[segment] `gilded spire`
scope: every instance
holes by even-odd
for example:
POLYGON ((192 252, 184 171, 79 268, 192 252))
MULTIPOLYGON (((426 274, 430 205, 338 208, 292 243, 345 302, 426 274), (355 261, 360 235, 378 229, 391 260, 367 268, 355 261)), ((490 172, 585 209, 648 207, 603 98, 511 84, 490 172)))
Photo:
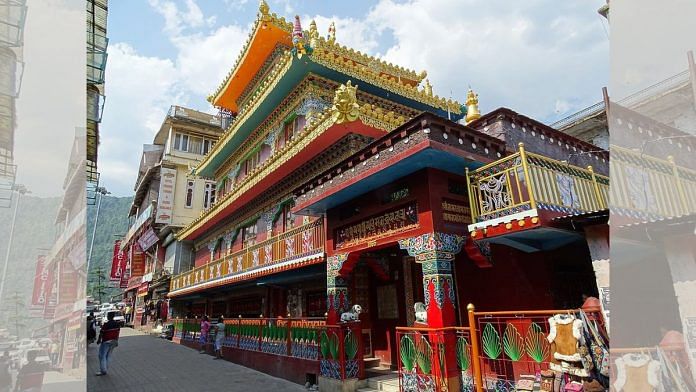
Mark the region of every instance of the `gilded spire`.
POLYGON ((331 23, 328 30, 328 34, 327 41, 330 43, 334 43, 336 39, 335 35, 336 31, 335 24, 336 23, 332 22, 331 23))
POLYGON ((478 103, 479 103, 478 96, 470 87, 467 93, 466 106, 467 107, 465 120, 467 124, 468 124, 477 119, 481 117, 481 114, 479 110, 478 103))
POLYGON ((305 46, 305 40, 300 21, 300 17, 296 14, 293 28, 292 37, 293 48, 294 54, 296 54, 298 58, 302 58, 303 55, 307 54, 307 49, 305 46))
POLYGON ((312 48, 316 48, 317 45, 319 40, 319 34, 316 23, 313 19, 310 24, 309 34, 310 42, 311 43, 309 43, 312 48))
POLYGON ((269 16, 269 7, 265 0, 261 0, 259 6, 259 11, 262 20, 267 20, 269 16))
POLYGON ((425 93, 429 96, 432 96, 433 94, 432 86, 431 85, 428 79, 426 79, 425 82, 424 89, 425 93))

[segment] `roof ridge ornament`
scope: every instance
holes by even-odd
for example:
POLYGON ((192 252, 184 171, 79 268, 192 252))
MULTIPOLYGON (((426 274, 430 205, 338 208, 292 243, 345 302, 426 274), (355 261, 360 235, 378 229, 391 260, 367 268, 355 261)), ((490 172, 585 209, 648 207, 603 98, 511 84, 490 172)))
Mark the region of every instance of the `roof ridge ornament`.
POLYGON ((465 120, 467 124, 471 123, 471 122, 480 118, 481 114, 479 110, 478 103, 479 103, 478 96, 470 87, 467 93, 466 106, 466 115, 465 120))
MULTIPOLYGON (((296 15, 292 33, 292 39, 293 47, 292 51, 294 55, 296 55, 298 59, 301 59, 304 54, 312 55, 311 54, 313 50, 311 46, 307 43, 303 33, 299 15, 296 15)), ((310 36, 312 34, 310 31, 310 36)))
POLYGON ((337 124, 354 121, 358 119, 360 112, 360 108, 357 102, 357 85, 354 87, 349 79, 346 84, 342 84, 336 89, 332 107, 331 110, 333 121, 337 124))
POLYGON ((259 9, 260 19, 267 22, 270 17, 270 9, 266 1, 265 0, 261 0, 259 5, 259 9))
POLYGON ((335 33, 336 33, 335 23, 332 21, 329 26, 328 31, 327 42, 331 43, 335 43, 336 39, 335 33))
POLYGON ((309 42, 310 47, 315 48, 318 46, 319 41, 320 37, 319 34, 315 20, 310 21, 309 37, 310 41, 309 42))

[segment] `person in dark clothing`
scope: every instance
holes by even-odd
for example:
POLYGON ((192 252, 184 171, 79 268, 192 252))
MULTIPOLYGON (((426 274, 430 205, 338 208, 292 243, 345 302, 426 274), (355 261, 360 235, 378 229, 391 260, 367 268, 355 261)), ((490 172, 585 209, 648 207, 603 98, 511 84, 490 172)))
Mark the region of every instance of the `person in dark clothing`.
POLYGON ((10 363, 11 361, 8 350, 5 350, 3 355, 0 359, 0 392, 7 392, 10 390, 12 383, 12 377, 10 371, 10 363))
POLYGON ((115 312, 109 312, 107 315, 108 321, 104 324, 100 330, 99 337, 96 344, 100 344, 99 351, 100 372, 96 373, 97 376, 107 375, 109 358, 114 348, 118 345, 118 341, 120 330, 120 324, 114 320, 115 312))
POLYGON ((96 336, 96 330, 95 326, 96 320, 93 310, 92 312, 91 310, 87 318, 87 344, 91 344, 95 340, 96 336))
POLYGON ((35 350, 30 350, 27 354, 28 363, 21 367, 18 373, 15 387, 15 391, 40 391, 43 381, 44 372, 46 370, 44 365, 36 362, 36 357, 39 351, 35 350))

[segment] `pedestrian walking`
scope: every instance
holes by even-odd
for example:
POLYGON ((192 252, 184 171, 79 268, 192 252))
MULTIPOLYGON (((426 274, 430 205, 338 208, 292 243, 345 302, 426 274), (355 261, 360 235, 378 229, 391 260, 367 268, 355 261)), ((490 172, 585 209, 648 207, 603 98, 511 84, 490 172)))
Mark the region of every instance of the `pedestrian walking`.
POLYGON ((11 360, 9 354, 9 350, 5 350, 2 357, 0 357, 0 392, 9 392, 11 388, 12 382, 12 377, 10 371, 10 365, 11 360))
POLYGON ((31 350, 27 352, 27 357, 28 363, 22 366, 17 375, 16 383, 14 391, 17 392, 38 392, 42 389, 45 366, 36 362, 36 357, 40 350, 31 350))
POLYGON ((57 342, 54 340, 52 340, 49 346, 49 354, 51 362, 52 367, 56 367, 58 363, 59 350, 59 346, 57 342))
POLYGON ((131 313, 132 309, 129 303, 125 307, 125 312, 124 310, 125 318, 125 322, 126 324, 130 324, 131 317, 131 313))
POLYGON ((210 323, 208 317, 204 315, 201 322, 200 328, 200 332, 199 343, 201 344, 201 348, 200 353, 202 354, 206 352, 206 348, 209 331, 210 327, 210 323))
POLYGON ((220 315, 215 326, 215 346, 214 344, 215 351, 215 355, 216 355, 214 359, 218 359, 222 358, 222 345, 225 335, 225 328, 224 319, 222 315, 220 315))
POLYGON ((114 348, 117 347, 120 330, 120 324, 114 320, 115 312, 109 312, 107 315, 108 321, 104 324, 100 330, 98 339, 96 344, 100 344, 99 353, 100 371, 95 375, 99 376, 106 375, 108 370, 109 358, 114 348))

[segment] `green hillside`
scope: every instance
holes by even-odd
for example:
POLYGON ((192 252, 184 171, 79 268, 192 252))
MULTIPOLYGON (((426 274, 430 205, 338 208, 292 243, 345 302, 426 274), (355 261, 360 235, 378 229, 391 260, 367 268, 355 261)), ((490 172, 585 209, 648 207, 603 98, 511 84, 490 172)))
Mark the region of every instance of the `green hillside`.
MULTIPOLYGON (((47 254, 53 243, 55 236, 54 222, 60 202, 60 198, 42 198, 24 195, 20 199, 14 231, 12 238, 12 248, 8 259, 7 276, 0 276, 5 282, 0 310, 0 328, 8 328, 14 333, 12 318, 19 316, 26 327, 18 332, 25 334, 33 328, 42 324, 44 320, 29 319, 26 309, 30 304, 37 257, 42 254, 47 254)), ((13 215, 18 195, 14 195, 12 206, 5 208, 0 208, 0 261, 0 275, 1 275, 9 242, 13 215)))
MULTIPOLYGON (((92 255, 92 262, 90 266, 89 282, 88 287, 88 294, 92 294, 93 289, 96 283, 94 271, 101 266, 108 273, 110 270, 113 253, 113 244, 116 239, 123 238, 128 228, 128 222, 127 218, 129 209, 132 201, 132 197, 114 197, 106 196, 102 199, 92 255)), ((87 252, 89 252, 89 248, 95 221, 97 207, 96 204, 88 206, 87 223, 87 252)), ((118 289, 115 288, 111 289, 107 289, 107 297, 103 300, 121 291, 118 289)))

